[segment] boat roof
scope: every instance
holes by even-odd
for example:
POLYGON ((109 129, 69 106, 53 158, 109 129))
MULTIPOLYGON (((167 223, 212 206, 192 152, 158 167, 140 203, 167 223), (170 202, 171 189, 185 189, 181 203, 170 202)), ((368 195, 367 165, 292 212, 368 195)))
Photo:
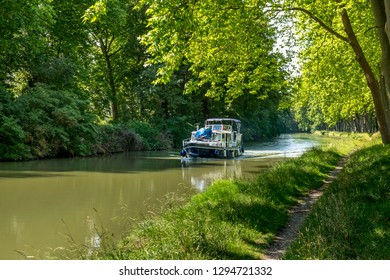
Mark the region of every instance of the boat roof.
POLYGON ((207 121, 205 122, 217 122, 228 121, 232 121, 237 123, 241 123, 241 121, 237 119, 229 118, 210 118, 205 120, 207 121))

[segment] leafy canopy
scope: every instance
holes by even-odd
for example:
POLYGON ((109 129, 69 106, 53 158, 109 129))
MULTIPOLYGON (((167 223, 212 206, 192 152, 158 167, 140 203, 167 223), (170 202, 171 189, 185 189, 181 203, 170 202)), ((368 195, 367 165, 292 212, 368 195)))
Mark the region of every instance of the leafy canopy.
POLYGON ((223 96, 228 102, 246 93, 254 94, 266 98, 268 93, 274 90, 280 90, 281 86, 280 75, 281 57, 274 52, 275 36, 275 30, 271 27, 270 20, 263 10, 264 2, 255 0, 245 1, 230 0, 226 1, 215 1, 211 0, 199 1, 165 0, 161 1, 145 0, 141 3, 148 6, 147 10, 149 31, 142 38, 142 42, 148 46, 148 52, 151 56, 148 63, 160 65, 157 82, 167 82, 182 65, 188 65, 192 76, 185 86, 185 92, 191 92, 207 87, 207 96, 217 99, 223 96))

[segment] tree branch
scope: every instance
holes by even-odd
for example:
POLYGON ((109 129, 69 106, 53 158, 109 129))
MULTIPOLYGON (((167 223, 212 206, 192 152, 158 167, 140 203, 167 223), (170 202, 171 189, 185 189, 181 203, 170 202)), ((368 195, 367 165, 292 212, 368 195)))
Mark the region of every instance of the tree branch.
POLYGON ((364 36, 365 35, 370 31, 374 29, 383 28, 385 28, 385 25, 381 26, 375 26, 371 27, 364 32, 364 36))
POLYGON ((115 51, 109 54, 110 57, 114 56, 116 54, 122 50, 124 48, 122 47, 119 48, 115 51))
POLYGON ((303 8, 297 7, 292 7, 287 9, 294 11, 298 11, 302 12, 306 14, 312 19, 315 21, 322 27, 330 33, 340 39, 348 43, 350 43, 349 42, 348 38, 342 35, 330 27, 326 24, 319 18, 316 16, 311 12, 310 11, 303 8))
MULTIPOLYGON (((108 43, 108 49, 110 52, 112 44, 116 38, 114 34, 115 33, 113 33, 109 42, 108 43)), ((108 42, 108 37, 107 40, 108 42)))

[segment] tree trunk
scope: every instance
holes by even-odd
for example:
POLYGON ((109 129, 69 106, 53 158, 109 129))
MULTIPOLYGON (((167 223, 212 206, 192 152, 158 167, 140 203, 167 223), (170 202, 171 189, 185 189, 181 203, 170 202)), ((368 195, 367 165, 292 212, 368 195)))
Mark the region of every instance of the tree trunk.
POLYGON ((113 68, 111 64, 111 60, 108 51, 107 47, 102 39, 100 37, 100 47, 106 63, 107 76, 109 84, 110 89, 109 102, 110 100, 112 119, 113 117, 113 121, 117 121, 119 118, 118 100, 117 95, 115 82, 113 72, 113 68))
POLYGON ((390 17, 390 5, 389 1, 379 0, 370 0, 371 5, 376 22, 378 35, 379 37, 382 53, 381 65, 382 75, 381 84, 382 100, 386 107, 386 114, 389 119, 390 117, 390 35, 389 24, 386 19, 390 17))
MULTIPOLYGON (((367 84, 371 92, 373 98, 375 110, 382 138, 382 142, 385 144, 390 144, 390 115, 388 98, 385 90, 381 89, 380 85, 373 72, 367 60, 361 47, 353 30, 347 11, 343 8, 342 15, 342 20, 344 28, 348 38, 348 42, 354 51, 358 62, 364 72, 367 84)), ((390 81, 390 74, 386 79, 385 73, 383 73, 385 81, 387 80, 390 81)), ((382 63, 382 71, 384 66, 382 63)), ((390 65, 388 65, 389 69, 390 71, 390 65)), ((371 2, 377 2, 372 0, 371 2)), ((387 39, 387 44, 389 43, 387 39)))

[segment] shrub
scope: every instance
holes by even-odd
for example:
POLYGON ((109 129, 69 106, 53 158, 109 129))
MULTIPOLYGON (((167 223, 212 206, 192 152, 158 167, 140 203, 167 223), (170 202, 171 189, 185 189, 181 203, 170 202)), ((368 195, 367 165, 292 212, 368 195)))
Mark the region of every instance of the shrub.
POLYGON ((182 140, 190 137, 191 133, 195 128, 195 125, 189 122, 188 117, 185 116, 181 117, 177 117, 165 120, 162 124, 161 122, 158 126, 159 131, 163 131, 162 135, 164 135, 172 142, 168 144, 174 147, 180 147, 181 149, 182 144, 182 140))
POLYGON ((14 116, 18 119, 20 125, 25 132, 24 143, 31 148, 32 157, 37 158, 59 156, 67 156, 90 155, 96 138, 96 118, 93 114, 89 112, 89 101, 80 98, 75 92, 54 90, 44 86, 40 86, 31 89, 25 94, 15 100, 14 116))
POLYGON ((109 124, 103 125, 99 128, 99 133, 98 142, 94 149, 98 153, 110 153, 128 151, 140 150, 143 148, 143 144, 142 140, 140 136, 134 132, 134 130, 127 125, 123 124, 109 124))
POLYGON ((17 122, 13 117, 7 117, 3 116, 0 120, 1 120, 0 129, 0 160, 19 160, 23 158, 27 158, 30 157, 30 150, 28 146, 24 144, 25 132, 21 126, 17 122))
POLYGON ((145 150, 164 150, 170 148, 172 145, 171 137, 168 132, 162 132, 158 129, 154 127, 150 124, 146 122, 135 121, 131 121, 128 125, 142 138, 143 144, 145 150))

